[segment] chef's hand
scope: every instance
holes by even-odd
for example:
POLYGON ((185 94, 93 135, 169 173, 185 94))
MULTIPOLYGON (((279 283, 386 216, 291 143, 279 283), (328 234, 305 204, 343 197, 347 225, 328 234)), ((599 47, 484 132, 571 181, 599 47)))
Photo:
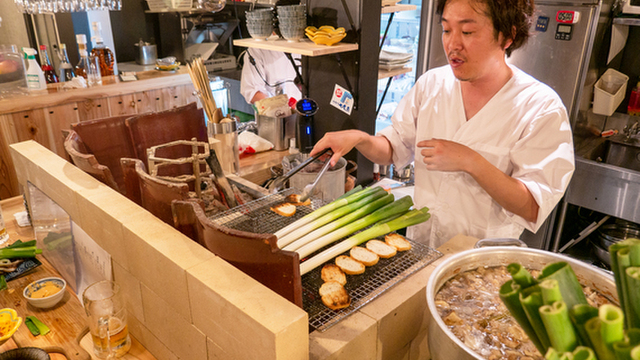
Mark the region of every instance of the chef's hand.
POLYGON ((362 141, 364 136, 368 136, 368 134, 358 130, 343 130, 345 131, 330 132, 325 134, 316 144, 310 153, 311 157, 329 147, 333 152, 331 159, 331 166, 335 166, 341 157, 348 153, 362 141))
POLYGON ((452 141, 437 139, 419 141, 417 145, 421 149, 420 153, 423 157, 423 162, 425 163, 428 170, 449 171, 461 171, 470 172, 479 154, 473 150, 466 146, 452 141))

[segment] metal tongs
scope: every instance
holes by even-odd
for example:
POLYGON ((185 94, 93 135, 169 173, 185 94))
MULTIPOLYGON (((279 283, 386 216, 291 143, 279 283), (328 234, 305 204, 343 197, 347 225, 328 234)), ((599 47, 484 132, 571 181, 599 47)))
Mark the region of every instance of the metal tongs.
MULTIPOLYGON (((282 190, 286 181, 291 177, 301 170, 326 153, 331 149, 327 148, 322 151, 314 156, 309 158, 291 170, 287 173, 275 179, 271 185, 270 189, 272 193, 276 193, 282 190)), ((314 181, 314 182, 306 186, 303 191, 300 201, 303 202, 310 196, 313 190, 317 184, 328 168, 330 163, 330 157, 325 163, 323 167, 314 181)))

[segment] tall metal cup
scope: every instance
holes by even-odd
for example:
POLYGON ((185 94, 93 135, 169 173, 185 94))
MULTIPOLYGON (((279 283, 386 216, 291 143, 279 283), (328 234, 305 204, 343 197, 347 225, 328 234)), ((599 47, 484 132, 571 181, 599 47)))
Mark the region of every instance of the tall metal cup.
POLYGON ((99 358, 114 359, 122 356, 128 352, 131 346, 131 341, 128 330, 126 308, 120 290, 120 286, 114 282, 105 280, 93 284, 86 288, 82 295, 85 311, 88 317, 88 321, 91 337, 92 337, 94 354, 99 358))
POLYGON ((239 170, 239 159, 238 136, 236 121, 215 123, 210 120, 207 125, 208 129, 209 142, 210 146, 214 149, 223 170, 228 173, 237 174, 239 170))

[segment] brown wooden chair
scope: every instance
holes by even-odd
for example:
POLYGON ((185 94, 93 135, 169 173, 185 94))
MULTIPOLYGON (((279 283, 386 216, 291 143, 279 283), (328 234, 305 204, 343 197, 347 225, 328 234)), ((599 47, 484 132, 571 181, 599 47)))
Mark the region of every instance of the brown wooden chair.
POLYGON ((235 230, 219 226, 208 219, 205 214, 202 206, 193 200, 183 201, 172 201, 174 227, 234 266, 280 295, 302 308, 302 289, 298 253, 280 250, 277 246, 277 238, 271 234, 258 234, 235 230))
POLYGON ((127 197, 128 198, 133 201, 140 206, 142 206, 142 202, 140 188, 140 180, 136 171, 136 165, 139 161, 144 170, 144 166, 139 159, 129 158, 120 158, 120 166, 122 171, 124 182, 124 191, 127 197))
POLYGON ((126 194, 125 189, 124 180, 120 164, 120 158, 135 158, 136 156, 131 140, 128 129, 125 123, 125 119, 133 115, 124 115, 80 122, 71 125, 71 129, 77 133, 84 143, 88 153, 93 154, 99 163, 109 168, 115 180, 122 192, 126 194))
MULTIPOLYGON (((138 159, 123 159, 123 163, 130 165, 132 161, 135 165, 135 171, 139 184, 140 204, 147 210, 170 225, 174 226, 171 204, 173 200, 185 200, 189 199, 189 190, 187 184, 174 183, 168 182, 149 175, 146 171, 144 164, 138 159)), ((131 181, 128 190, 133 189, 133 181, 131 181)), ((131 175, 127 170, 127 176, 131 175)))
MULTIPOLYGON (((185 106, 160 112, 145 114, 128 118, 125 122, 130 135, 130 140, 134 147, 135 157, 141 160, 148 166, 147 148, 179 140, 191 140, 195 138, 199 141, 208 142, 207 130, 202 109, 198 109, 194 102, 185 106)), ((158 149, 156 156, 163 158, 174 159, 186 157, 190 157, 192 150, 190 146, 175 146, 170 148, 158 149)), ((190 163, 166 168, 160 168, 157 175, 175 176, 193 173, 190 163)))
POLYGON ((116 182, 110 168, 99 163, 94 154, 89 153, 84 143, 75 131, 70 130, 64 142, 64 148, 71 159, 74 165, 91 175, 98 180, 109 186, 115 190, 120 192, 120 187, 116 182))

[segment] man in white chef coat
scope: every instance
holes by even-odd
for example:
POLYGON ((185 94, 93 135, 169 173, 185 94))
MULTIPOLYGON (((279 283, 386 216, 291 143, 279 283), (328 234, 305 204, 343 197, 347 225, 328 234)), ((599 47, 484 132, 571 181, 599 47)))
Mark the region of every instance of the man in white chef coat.
MULTIPOLYGON (((283 52, 250 48, 245 54, 241 77, 240 92, 248 103, 252 104, 259 100, 270 97, 282 94, 286 94, 290 99, 292 97, 298 100, 302 97, 300 89, 295 83, 296 73, 292 63, 283 52)), ((293 54, 293 59, 300 59, 300 55, 293 54)))
POLYGON ((427 222, 408 229, 408 237, 435 248, 459 233, 480 238, 508 237, 517 239, 525 228, 535 233, 564 194, 574 170, 574 160, 572 134, 566 110, 559 97, 554 91, 517 68, 506 63, 506 57, 526 42, 533 5, 530 0, 438 0, 438 11, 441 15, 442 39, 449 65, 425 72, 399 104, 392 118, 392 125, 374 136, 355 130, 328 133, 317 143, 311 155, 329 146, 333 151, 332 163, 354 148, 377 164, 393 164, 399 168, 415 160, 415 191, 414 200, 416 207, 428 206, 432 217, 427 222))

